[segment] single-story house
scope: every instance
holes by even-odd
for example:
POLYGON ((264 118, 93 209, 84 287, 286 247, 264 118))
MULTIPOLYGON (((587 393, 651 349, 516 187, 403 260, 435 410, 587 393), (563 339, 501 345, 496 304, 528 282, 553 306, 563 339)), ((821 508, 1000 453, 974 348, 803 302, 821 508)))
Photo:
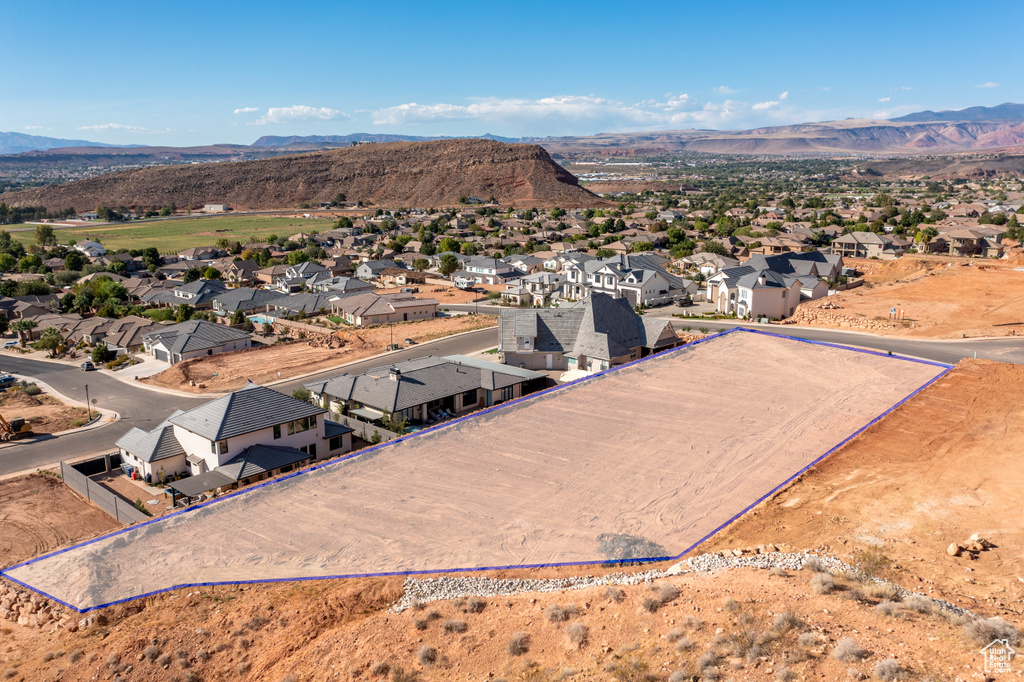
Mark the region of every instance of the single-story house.
POLYGON ((178 324, 162 327, 158 330, 150 332, 143 336, 146 351, 152 353, 156 359, 175 364, 184 360, 225 352, 250 348, 253 341, 249 333, 231 327, 202 320, 190 320, 178 324))

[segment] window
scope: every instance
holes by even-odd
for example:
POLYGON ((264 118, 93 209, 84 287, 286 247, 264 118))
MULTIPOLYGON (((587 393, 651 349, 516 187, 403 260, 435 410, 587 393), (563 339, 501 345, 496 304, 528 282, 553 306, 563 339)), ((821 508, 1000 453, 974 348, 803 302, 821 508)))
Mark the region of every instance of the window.
POLYGON ((329 450, 333 451, 341 449, 344 447, 344 443, 343 436, 332 437, 329 441, 329 450))
POLYGON ((477 390, 472 388, 471 390, 464 392, 462 396, 462 401, 463 409, 476 404, 477 400, 477 390))
POLYGON ((307 417, 286 423, 288 436, 304 432, 316 426, 316 417, 307 417))
POLYGON ((273 439, 277 439, 281 438, 281 426, 276 424, 273 428, 273 439))
POLYGON ((514 391, 512 386, 501 389, 501 402, 507 401, 513 399, 514 395, 514 391))

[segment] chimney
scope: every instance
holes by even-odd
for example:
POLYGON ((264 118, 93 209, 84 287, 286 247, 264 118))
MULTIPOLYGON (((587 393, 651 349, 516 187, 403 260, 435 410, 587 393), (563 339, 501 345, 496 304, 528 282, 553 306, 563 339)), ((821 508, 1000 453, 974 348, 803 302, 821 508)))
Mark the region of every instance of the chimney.
POLYGON ((762 271, 758 278, 759 284, 763 286, 764 285, 766 284, 766 277, 762 271))
POLYGON ((392 381, 400 381, 401 377, 401 370, 394 366, 392 366, 389 371, 389 376, 392 381))

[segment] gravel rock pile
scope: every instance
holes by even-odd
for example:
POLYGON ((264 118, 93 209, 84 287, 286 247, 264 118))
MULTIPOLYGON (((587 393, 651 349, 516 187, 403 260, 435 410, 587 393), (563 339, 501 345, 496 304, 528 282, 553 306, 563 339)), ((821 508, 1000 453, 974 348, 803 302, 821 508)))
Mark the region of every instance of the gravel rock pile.
MULTIPOLYGON (((404 582, 405 595, 391 607, 393 612, 400 613, 417 604, 473 596, 484 597, 517 595, 532 592, 557 592, 583 589, 588 587, 612 585, 635 585, 686 573, 709 573, 736 568, 781 569, 800 571, 806 562, 815 560, 830 573, 859 574, 858 569, 836 558, 818 554, 772 552, 737 556, 725 556, 721 553, 705 554, 689 558, 664 570, 652 570, 635 573, 617 573, 600 576, 578 576, 548 579, 493 579, 481 577, 461 576, 421 579, 409 578, 404 582)), ((970 612, 943 600, 933 599, 941 611, 974 617, 970 612)), ((896 586, 901 598, 905 599, 917 593, 896 586)))

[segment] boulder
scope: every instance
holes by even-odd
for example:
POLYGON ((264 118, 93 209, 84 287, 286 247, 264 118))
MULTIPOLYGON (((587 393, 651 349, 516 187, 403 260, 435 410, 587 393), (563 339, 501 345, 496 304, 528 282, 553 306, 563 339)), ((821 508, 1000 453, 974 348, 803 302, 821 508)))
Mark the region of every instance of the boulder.
POLYGON ((960 545, 956 543, 951 543, 947 548, 947 554, 955 557, 961 555, 962 549, 960 545))

